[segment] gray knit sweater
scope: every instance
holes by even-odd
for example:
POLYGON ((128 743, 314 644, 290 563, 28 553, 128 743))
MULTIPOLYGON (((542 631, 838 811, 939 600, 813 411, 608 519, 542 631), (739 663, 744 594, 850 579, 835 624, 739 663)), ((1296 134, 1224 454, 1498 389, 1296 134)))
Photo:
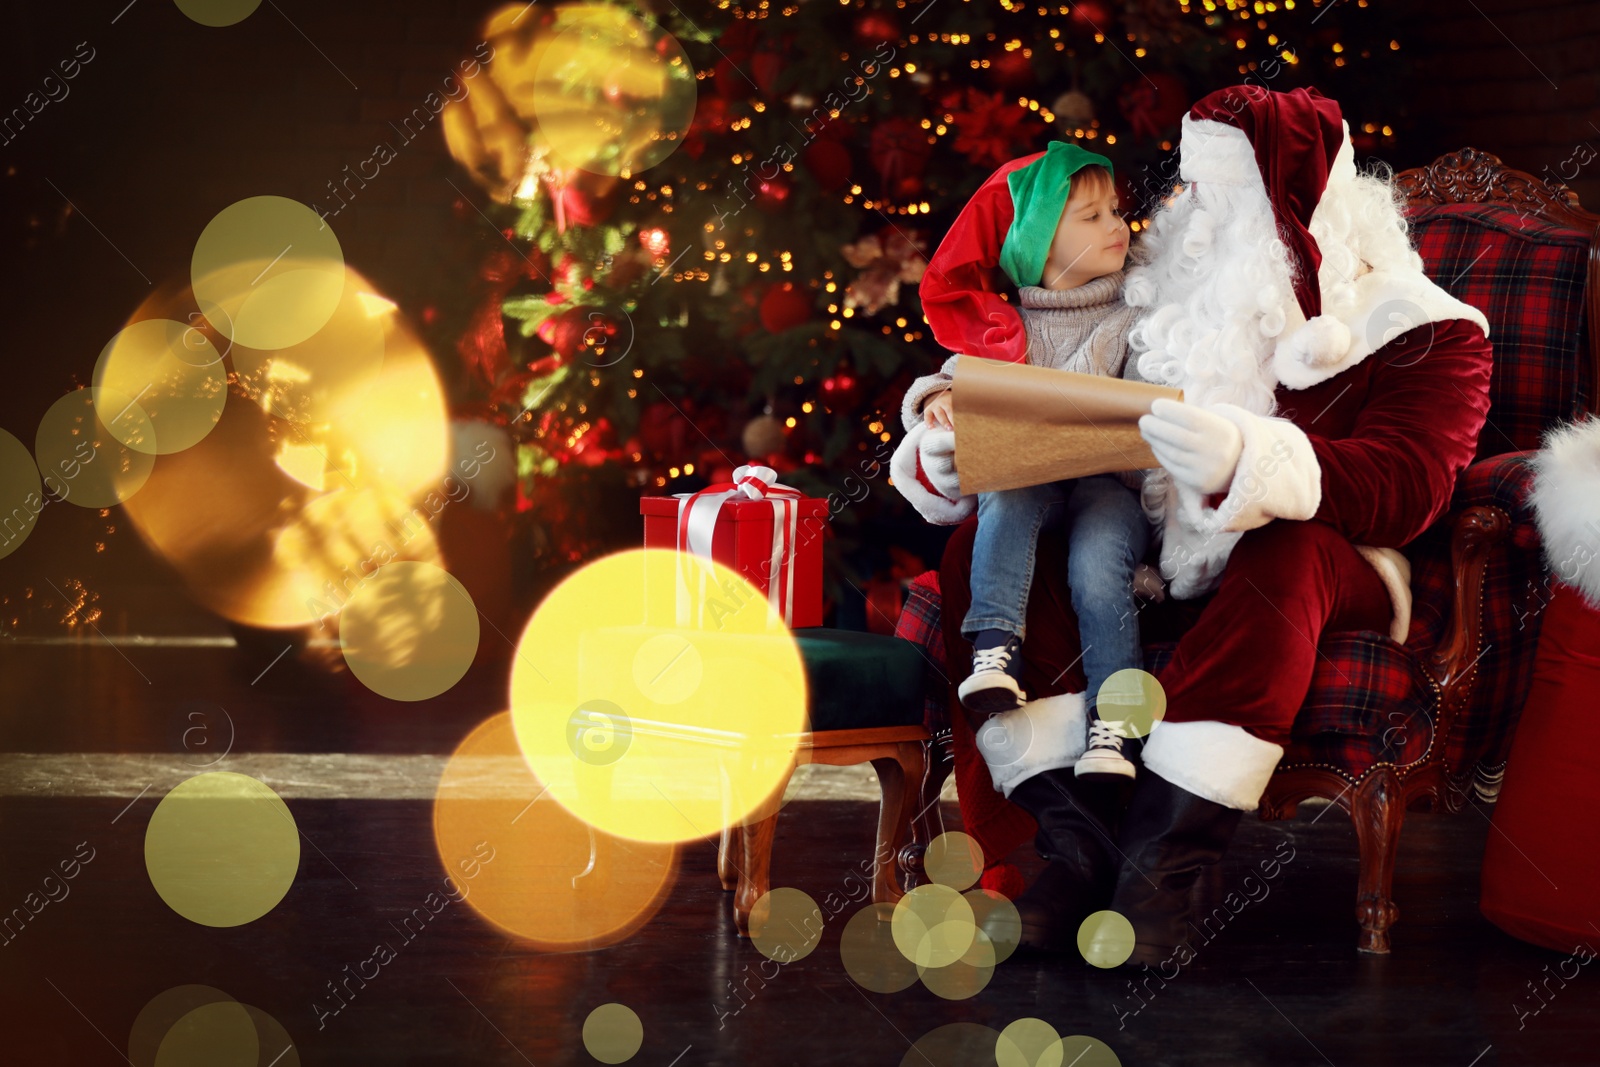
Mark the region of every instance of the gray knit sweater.
MULTIPOLYGON (((1124 272, 1120 270, 1075 288, 1057 290, 1034 286, 1020 287, 1018 304, 1027 339, 1027 362, 1033 365, 1144 382, 1137 371, 1137 360, 1129 358, 1127 336, 1138 311, 1122 300, 1124 272)), ((907 391, 902 414, 908 430, 920 418, 924 402, 952 385, 953 356, 938 371, 917 379, 907 391)), ((1143 471, 1119 472, 1118 476, 1126 486, 1136 490, 1142 485, 1143 471)))

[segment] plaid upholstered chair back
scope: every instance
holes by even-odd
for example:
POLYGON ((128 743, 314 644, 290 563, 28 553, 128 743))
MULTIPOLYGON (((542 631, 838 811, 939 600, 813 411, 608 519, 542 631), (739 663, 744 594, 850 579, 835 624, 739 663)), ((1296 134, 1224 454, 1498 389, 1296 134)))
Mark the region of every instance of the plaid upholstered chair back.
POLYGON ((1414 242, 1430 277, 1455 297, 1480 309, 1489 321, 1495 362, 1489 414, 1479 442, 1478 459, 1538 448, 1544 431, 1595 407, 1600 341, 1593 333, 1600 318, 1600 280, 1590 278, 1597 217, 1579 209, 1572 194, 1561 195, 1530 176, 1505 167, 1491 154, 1468 149, 1442 157, 1429 167, 1403 174, 1399 183, 1410 201, 1408 215, 1414 242))

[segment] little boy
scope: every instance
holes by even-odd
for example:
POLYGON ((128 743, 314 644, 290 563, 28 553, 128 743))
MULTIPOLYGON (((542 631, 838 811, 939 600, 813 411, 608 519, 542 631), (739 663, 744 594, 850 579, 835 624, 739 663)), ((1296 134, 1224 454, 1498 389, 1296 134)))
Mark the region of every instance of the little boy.
MULTIPOLYGON (((1136 769, 1122 754, 1122 723, 1101 721, 1096 710, 1100 686, 1117 670, 1143 667, 1133 576, 1149 544, 1149 527, 1138 498, 1143 472, 1131 471, 978 494, 978 528, 973 548, 970 607, 961 628, 973 647, 973 671, 957 690, 963 706, 981 716, 1017 708, 1027 699, 1019 683, 1026 614, 1038 536, 1066 524, 1069 543, 1068 580, 1081 635, 1088 716, 1087 749, 1075 768, 1078 777, 1111 779, 1132 777, 1136 769)), ((952 313, 970 328, 959 342, 966 351, 1014 360, 1021 345, 1029 364, 1139 380, 1125 342, 1135 312, 1121 298, 1130 231, 1120 215, 1110 160, 1070 144, 1053 141, 1038 159, 1008 174, 1004 183, 986 182, 945 241, 966 242, 965 229, 1005 216, 979 198, 1009 195, 1014 209, 997 264, 1018 289, 1021 335, 1004 330, 1007 309, 993 307, 997 295, 983 290, 957 293, 946 285, 924 283, 925 307, 933 297, 930 320, 952 313)), ((928 428, 954 430, 953 381, 946 369, 916 381, 904 398, 908 421, 919 409, 928 428)), ((931 275, 946 249, 943 243, 930 266, 931 275)), ((962 259, 960 247, 944 263, 962 259)))

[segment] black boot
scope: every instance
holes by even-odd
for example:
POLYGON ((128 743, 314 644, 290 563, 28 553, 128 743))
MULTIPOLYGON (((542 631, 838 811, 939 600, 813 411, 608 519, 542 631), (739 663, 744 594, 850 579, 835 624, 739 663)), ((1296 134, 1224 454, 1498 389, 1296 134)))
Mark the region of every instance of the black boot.
POLYGON ((1181 966, 1194 952, 1179 950, 1190 939, 1191 891, 1203 868, 1219 861, 1232 838, 1243 812, 1203 799, 1171 783, 1146 767, 1139 777, 1122 823, 1119 843, 1123 856, 1110 907, 1132 923, 1136 944, 1127 964, 1157 966, 1177 955, 1181 966))
POLYGON ((1009 799, 1033 815, 1040 827, 1035 844, 1048 865, 1031 887, 1014 901, 1023 925, 1019 947, 1049 952, 1075 951, 1078 928, 1088 915, 1109 905, 1120 860, 1116 847, 1116 813, 1120 807, 1121 791, 1112 786, 1078 781, 1070 768, 1041 772, 1016 785, 1009 799))

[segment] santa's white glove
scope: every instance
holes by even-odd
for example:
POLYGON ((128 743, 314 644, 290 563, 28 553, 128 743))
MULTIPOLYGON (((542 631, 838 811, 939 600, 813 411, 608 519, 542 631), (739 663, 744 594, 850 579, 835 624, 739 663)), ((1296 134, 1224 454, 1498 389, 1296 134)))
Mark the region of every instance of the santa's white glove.
POLYGON ((953 430, 940 427, 930 427, 926 431, 919 448, 922 470, 936 491, 950 500, 959 500, 961 496, 958 474, 955 467, 955 434, 953 430))
POLYGON ((1214 493, 1228 488, 1232 482, 1243 447, 1243 437, 1239 428, 1229 419, 1202 406, 1160 397, 1152 403, 1151 413, 1139 418, 1139 429, 1158 462, 1178 481, 1203 494, 1214 493))

